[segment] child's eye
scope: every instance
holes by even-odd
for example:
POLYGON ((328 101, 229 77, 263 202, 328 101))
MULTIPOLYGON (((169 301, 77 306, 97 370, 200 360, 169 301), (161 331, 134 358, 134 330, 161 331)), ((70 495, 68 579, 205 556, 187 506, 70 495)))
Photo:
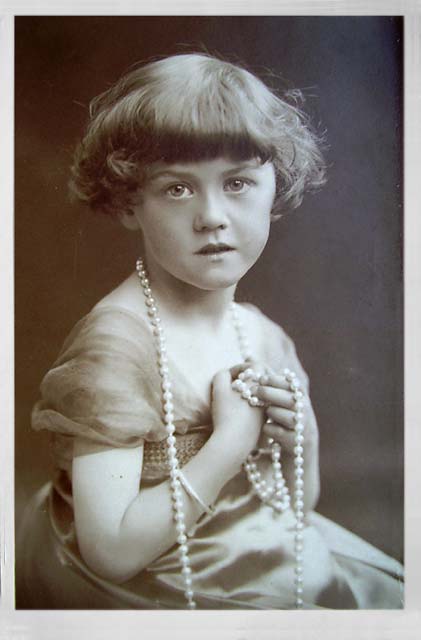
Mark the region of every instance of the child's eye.
POLYGON ((241 193, 247 191, 251 185, 251 181, 241 178, 232 178, 226 182, 224 186, 224 190, 235 193, 241 193))
POLYGON ((166 193, 172 197, 178 199, 191 196, 192 192, 190 188, 185 185, 181 183, 178 183, 171 185, 166 189, 166 193))

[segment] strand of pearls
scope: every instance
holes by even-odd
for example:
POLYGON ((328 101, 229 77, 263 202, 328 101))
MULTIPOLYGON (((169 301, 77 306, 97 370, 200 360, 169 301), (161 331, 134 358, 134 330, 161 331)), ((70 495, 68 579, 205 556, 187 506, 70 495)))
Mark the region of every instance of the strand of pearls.
POLYGON ((244 465, 244 468, 248 479, 253 488, 254 492, 262 502, 266 503, 279 513, 283 512, 290 507, 290 495, 283 476, 281 462, 281 448, 279 444, 271 441, 271 438, 268 443, 271 447, 267 450, 258 450, 257 453, 253 452, 249 455, 244 465), (268 486, 258 469, 255 461, 263 452, 269 452, 271 456, 272 466, 272 473, 274 482, 273 486, 268 486))
MULTIPOLYGON (((143 290, 147 312, 152 328, 157 357, 158 368, 161 379, 161 387, 164 422, 167 435, 166 439, 173 513, 177 534, 177 539, 181 568, 185 589, 184 593, 188 609, 196 609, 194 595, 184 511, 183 512, 181 473, 177 455, 174 420, 174 408, 172 386, 169 374, 166 340, 143 260, 139 258, 136 263, 136 270, 143 290)), ((302 564, 304 513, 303 446, 302 401, 303 395, 300 389, 298 380, 293 372, 285 368, 284 373, 294 397, 295 425, 295 490, 294 494, 295 526, 294 543, 295 547, 295 606, 300 609, 303 605, 303 569, 302 564)), ((281 447, 270 438, 267 443, 271 446, 271 452, 274 486, 269 488, 257 468, 255 461, 263 450, 249 456, 245 465, 246 474, 260 499, 271 506, 277 511, 284 511, 289 505, 291 499, 282 474, 281 461, 281 447)), ((236 330, 243 359, 247 361, 251 359, 249 344, 237 311, 234 301, 231 306, 234 325, 236 330)), ((237 389, 252 406, 260 406, 260 401, 248 390, 246 381, 255 380, 257 375, 250 368, 239 380, 240 384, 237 389)))
POLYGON ((169 374, 166 342, 155 299, 153 298, 149 280, 142 259, 138 258, 136 265, 136 269, 144 294, 147 311, 152 328, 156 349, 159 372, 161 379, 161 388, 165 427, 167 435, 167 453, 170 472, 170 483, 172 499, 173 514, 177 535, 178 550, 181 564, 181 571, 184 582, 185 589, 184 593, 189 609, 196 609, 192 584, 192 574, 189 557, 185 521, 185 515, 183 509, 181 481, 179 477, 180 469, 177 456, 174 420, 174 410, 172 386, 169 374))
MULTIPOLYGON (((304 426, 302 422, 303 418, 303 395, 297 375, 288 369, 284 369, 282 373, 292 393, 294 402, 294 513, 295 517, 294 546, 295 565, 294 570, 294 590, 295 608, 299 609, 303 608, 303 547, 304 537, 303 533, 304 525, 304 459, 303 436, 304 426)), ((257 468, 256 461, 262 453, 267 453, 266 448, 253 451, 248 457, 243 467, 255 493, 263 503, 267 504, 278 512, 282 512, 290 507, 291 498, 282 473, 281 460, 281 446, 269 437, 268 442, 270 449, 272 464, 273 485, 269 487, 257 468)), ((263 402, 253 395, 250 388, 253 384, 261 382, 261 375, 251 368, 247 368, 233 381, 232 388, 238 392, 252 407, 264 406, 263 402)), ((232 303, 232 311, 234 323, 238 334, 242 356, 245 361, 250 360, 250 350, 234 303, 232 303)))
MULTIPOLYGON (((289 492, 282 473, 281 458, 281 446, 271 438, 268 438, 269 449, 257 449, 250 453, 244 464, 244 468, 249 481, 255 493, 261 501, 269 505, 278 512, 283 512, 290 506, 290 499, 289 492), (257 468, 256 461, 262 453, 270 453, 272 462, 273 486, 269 487, 257 468)), ((252 394, 251 389, 252 385, 257 383, 261 384, 262 376, 249 367, 239 374, 232 384, 232 388, 236 391, 240 393, 242 398, 246 400, 253 407, 263 407, 265 403, 252 394)), ((270 418, 267 422, 271 422, 270 418)))
POLYGON ((294 536, 295 570, 294 586, 295 600, 295 607, 300 610, 303 606, 303 547, 304 537, 303 533, 304 525, 304 471, 303 467, 304 461, 304 450, 303 446, 304 440, 304 426, 302 422, 303 417, 303 394, 300 388, 300 382, 294 373, 287 369, 283 372, 293 394, 294 402, 294 420, 295 424, 294 431, 294 473, 295 477, 294 496, 295 529, 294 536))

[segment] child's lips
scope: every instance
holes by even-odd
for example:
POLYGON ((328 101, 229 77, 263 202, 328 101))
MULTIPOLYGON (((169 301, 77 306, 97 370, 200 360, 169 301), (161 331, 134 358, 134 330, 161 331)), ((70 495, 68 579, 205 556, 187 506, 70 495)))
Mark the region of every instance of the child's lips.
POLYGON ((214 255, 232 251, 236 250, 232 247, 224 243, 209 243, 197 251, 195 255, 214 255))

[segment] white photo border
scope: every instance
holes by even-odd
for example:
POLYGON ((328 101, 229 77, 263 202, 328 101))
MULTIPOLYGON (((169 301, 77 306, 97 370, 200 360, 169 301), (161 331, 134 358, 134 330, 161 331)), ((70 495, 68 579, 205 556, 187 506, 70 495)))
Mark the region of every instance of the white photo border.
POLYGON ((47 2, 26 1, 4 2, 0 0, 0 208, 1 213, 0 264, 1 324, 0 329, 0 423, 1 427, 0 466, 0 529, 1 571, 0 640, 66 640, 74 637, 106 640, 120 635, 126 639, 189 638, 250 640, 320 638, 403 640, 418 638, 421 621, 421 589, 419 577, 421 566, 421 518, 420 481, 421 431, 420 427, 421 401, 418 384, 421 379, 421 225, 419 217, 419 184, 421 173, 421 3, 417 0, 325 1, 298 0, 292 1, 274 0, 186 1, 135 1, 47 2), (405 40, 405 137, 405 253, 405 455, 405 609, 401 611, 197 611, 193 612, 159 611, 18 611, 14 608, 14 448, 13 281, 13 220, 13 159, 14 15, 78 15, 374 15, 403 15, 405 40))

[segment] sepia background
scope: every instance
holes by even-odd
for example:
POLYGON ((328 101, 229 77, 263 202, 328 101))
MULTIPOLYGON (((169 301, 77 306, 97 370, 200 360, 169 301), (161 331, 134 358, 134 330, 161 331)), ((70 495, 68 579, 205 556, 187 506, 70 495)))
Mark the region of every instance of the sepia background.
POLYGON ((69 202, 67 184, 72 151, 86 121, 88 102, 136 62, 167 54, 205 50, 243 63, 264 78, 269 74, 272 84, 302 89, 307 97, 306 108, 318 130, 327 132, 328 183, 322 191, 306 198, 299 210, 274 224, 266 252, 240 285, 237 298, 254 302, 290 334, 311 380, 311 393, 320 429, 322 492, 318 510, 399 559, 403 557, 402 276, 402 23, 398 17, 121 17, 16 17, 15 317, 16 343, 16 519, 32 494, 50 475, 48 436, 30 431, 30 411, 37 397, 40 380, 54 360, 68 331, 99 299, 131 272, 139 250, 137 238, 110 220, 69 202))

